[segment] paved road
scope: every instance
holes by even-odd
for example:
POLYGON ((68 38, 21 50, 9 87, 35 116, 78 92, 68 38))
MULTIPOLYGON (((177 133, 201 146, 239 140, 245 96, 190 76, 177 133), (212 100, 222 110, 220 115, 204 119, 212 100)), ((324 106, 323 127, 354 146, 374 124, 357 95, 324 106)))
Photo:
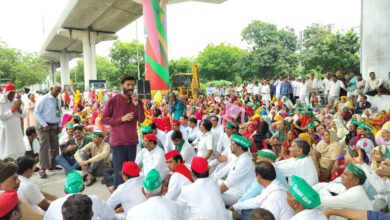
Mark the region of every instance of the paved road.
MULTIPOLYGON (((38 174, 38 172, 34 173, 33 177, 31 179, 36 183, 37 183, 41 190, 47 192, 56 196, 61 197, 65 195, 63 185, 64 187, 65 177, 65 173, 62 171, 50 171, 46 174, 48 174, 48 178, 46 179, 41 179, 38 174)), ((92 195, 96 195, 105 201, 109 198, 110 194, 105 185, 101 184, 100 181, 103 178, 97 178, 97 180, 93 185, 89 187, 85 187, 84 194, 92 195)))

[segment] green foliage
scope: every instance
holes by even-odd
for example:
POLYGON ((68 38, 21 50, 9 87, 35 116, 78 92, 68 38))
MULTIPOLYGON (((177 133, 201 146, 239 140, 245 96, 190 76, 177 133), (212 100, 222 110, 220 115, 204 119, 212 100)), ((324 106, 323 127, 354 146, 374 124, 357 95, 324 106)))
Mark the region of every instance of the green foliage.
POLYGON ((278 75, 283 75, 290 74, 295 69, 298 64, 298 57, 295 53, 297 46, 297 39, 293 29, 288 27, 283 29, 278 30, 276 25, 267 23, 260 21, 254 21, 246 27, 242 32, 242 38, 246 41, 250 48, 250 52, 244 57, 240 59, 240 66, 242 70, 242 78, 269 78, 278 75))
POLYGON ((338 70, 348 71, 359 70, 360 66, 360 60, 359 53, 360 48, 359 37, 357 33, 351 30, 345 33, 332 33, 319 25, 319 27, 309 27, 304 31, 303 50, 302 48, 301 61, 307 72, 312 71, 323 73, 328 72, 334 72, 338 70))
POLYGON ((46 64, 44 60, 37 55, 33 53, 23 53, 16 49, 10 48, 4 43, 0 42, 0 78, 4 80, 9 80, 18 87, 22 87, 42 82, 47 75, 48 69, 46 64))
MULTIPOLYGON (((120 80, 120 75, 118 69, 114 63, 108 58, 99 56, 98 57, 97 55, 96 60, 97 78, 103 80, 107 80, 109 86, 118 85, 120 80)), ((80 82, 84 82, 84 64, 82 59, 78 59, 76 66, 74 67, 70 70, 70 74, 71 80, 73 80, 75 83, 80 82)))
POLYGON ((192 59, 183 57, 175 60, 171 60, 169 63, 170 82, 171 84, 173 80, 172 79, 176 74, 181 73, 192 73, 192 67, 195 61, 192 59))
MULTIPOLYGON (((138 74, 137 59, 139 60, 141 79, 145 78, 144 77, 145 66, 144 55, 144 46, 136 41, 128 42, 115 41, 110 51, 110 58, 117 68, 118 72, 110 77, 110 80, 120 79, 121 76, 125 74, 135 76, 133 77, 138 78, 138 74), (138 49, 138 59, 137 57, 137 48, 138 49)), ((117 84, 117 81, 114 81, 113 84, 117 84)))
POLYGON ((217 45, 209 44, 199 55, 197 59, 199 70, 200 80, 217 80, 222 79, 232 81, 236 75, 240 75, 241 71, 239 67, 238 62, 246 53, 245 51, 235 46, 227 44, 221 44, 217 45))

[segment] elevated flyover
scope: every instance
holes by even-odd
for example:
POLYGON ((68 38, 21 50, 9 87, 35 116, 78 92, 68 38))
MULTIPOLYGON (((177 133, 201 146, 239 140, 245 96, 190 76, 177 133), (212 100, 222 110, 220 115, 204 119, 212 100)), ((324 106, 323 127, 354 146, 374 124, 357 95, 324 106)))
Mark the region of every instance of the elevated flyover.
MULTIPOLYGON (((70 83, 69 66, 69 61, 76 57, 83 56, 84 64, 84 77, 86 88, 87 88, 89 80, 97 79, 96 68, 96 52, 95 45, 100 42, 117 39, 117 32, 143 15, 143 9, 142 0, 69 0, 62 13, 40 49, 40 55, 47 59, 50 64, 51 83, 55 83, 54 71, 56 67, 61 66, 61 84, 62 86, 70 83)), ((221 3, 227 0, 197 0, 198 2, 215 3, 221 3)), ((185 2, 190 0, 170 0, 169 4, 185 2)), ((159 3, 159 0, 143 0, 146 1, 155 1, 159 3)))

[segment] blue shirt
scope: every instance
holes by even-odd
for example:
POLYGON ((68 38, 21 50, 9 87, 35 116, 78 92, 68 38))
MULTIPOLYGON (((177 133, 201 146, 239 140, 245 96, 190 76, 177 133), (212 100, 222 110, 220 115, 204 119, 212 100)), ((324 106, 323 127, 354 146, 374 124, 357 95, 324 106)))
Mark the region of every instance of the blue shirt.
MULTIPOLYGON (((262 191, 263 190, 263 186, 262 186, 258 183, 256 177, 252 182, 250 186, 242 196, 240 197, 239 202, 242 202, 255 197, 259 195, 262 191)), ((276 174, 276 178, 281 184, 287 188, 288 188, 288 184, 286 179, 285 177, 279 169, 274 166, 275 168, 276 174)))
POLYGON ((390 219, 390 213, 379 212, 373 211, 367 211, 367 219, 370 220, 386 220, 390 219))
POLYGON ((47 93, 49 94, 44 95, 38 102, 36 107, 34 113, 36 119, 42 127, 45 127, 49 125, 47 123, 59 124, 57 125, 61 126, 61 106, 59 100, 51 95, 51 93, 47 93))
POLYGON ((280 88, 280 95, 283 96, 288 96, 290 94, 291 88, 292 88, 290 83, 288 82, 282 82, 280 88))
POLYGON ((346 88, 349 90, 355 90, 357 87, 356 80, 357 82, 356 76, 354 77, 348 82, 352 84, 346 88))

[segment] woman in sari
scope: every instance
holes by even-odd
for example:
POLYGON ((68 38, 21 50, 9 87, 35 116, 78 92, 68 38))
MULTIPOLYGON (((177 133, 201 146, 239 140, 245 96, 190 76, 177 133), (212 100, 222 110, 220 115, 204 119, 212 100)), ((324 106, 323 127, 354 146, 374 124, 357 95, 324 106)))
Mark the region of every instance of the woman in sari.
POLYGON ((335 171, 335 167, 334 164, 338 157, 340 156, 342 149, 338 141, 337 135, 334 131, 326 130, 325 129, 323 136, 323 140, 319 142, 316 146, 315 151, 316 149, 316 158, 319 164, 319 170, 320 172, 319 177, 320 181, 329 181, 331 177, 331 174, 335 171))

